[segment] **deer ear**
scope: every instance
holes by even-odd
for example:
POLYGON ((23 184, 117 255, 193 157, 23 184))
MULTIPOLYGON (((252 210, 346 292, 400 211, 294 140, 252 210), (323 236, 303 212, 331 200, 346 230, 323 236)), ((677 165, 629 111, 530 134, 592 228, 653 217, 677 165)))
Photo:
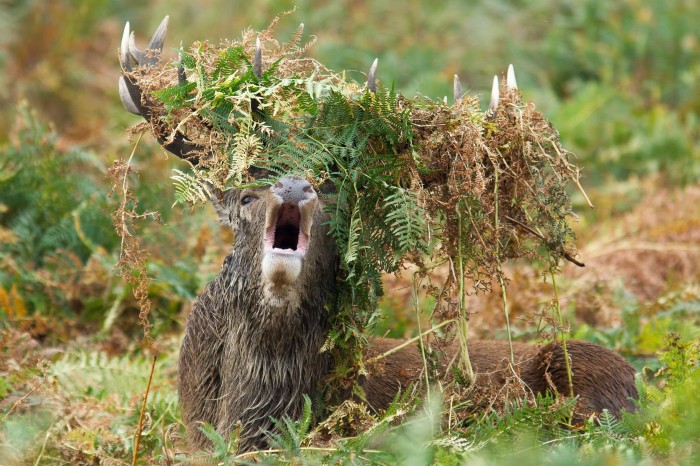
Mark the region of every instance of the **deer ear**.
POLYGON ((220 222, 224 225, 231 227, 232 223, 233 206, 235 205, 235 200, 237 196, 237 190, 228 190, 224 191, 210 186, 211 201, 219 217, 220 222))

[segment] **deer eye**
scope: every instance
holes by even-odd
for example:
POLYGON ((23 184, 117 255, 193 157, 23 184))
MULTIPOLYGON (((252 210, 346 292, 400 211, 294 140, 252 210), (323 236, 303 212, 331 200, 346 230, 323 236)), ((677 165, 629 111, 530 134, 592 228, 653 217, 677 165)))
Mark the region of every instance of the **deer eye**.
POLYGON ((241 200, 241 205, 247 205, 251 203, 257 199, 255 196, 247 195, 248 196, 244 196, 241 200))

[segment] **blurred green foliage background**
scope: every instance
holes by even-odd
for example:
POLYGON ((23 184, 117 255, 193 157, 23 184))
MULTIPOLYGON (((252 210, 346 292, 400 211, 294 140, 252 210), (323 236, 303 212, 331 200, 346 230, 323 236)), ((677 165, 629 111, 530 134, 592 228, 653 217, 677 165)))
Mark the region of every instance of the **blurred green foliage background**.
MULTIPOLYGON (((237 37, 244 28, 264 29, 276 15, 296 7, 296 12, 279 23, 277 37, 284 41, 302 21, 307 39, 318 38, 308 53, 335 71, 345 70, 359 81, 375 57, 379 58, 378 78, 406 94, 451 99, 452 77, 456 72, 469 93, 478 94, 485 107, 494 73, 500 75, 513 62, 524 98, 533 101, 560 133, 563 145, 576 154, 584 175, 583 183, 597 208, 588 211, 578 193, 572 193, 582 219, 579 236, 596 254, 608 238, 629 238, 638 229, 654 227, 654 238, 671 241, 691 263, 697 256, 700 195, 685 197, 700 180, 700 3, 695 0, 473 0, 406 0, 398 3, 379 0, 256 0, 201 0, 197 2, 104 0, 0 0, 0 185, 0 328, 17 327, 42 344, 66 344, 77 335, 86 335, 103 353, 92 358, 78 351, 57 361, 49 371, 59 382, 75 371, 103 374, 116 368, 104 386, 126 386, 108 381, 133 371, 143 377, 147 362, 127 356, 139 342, 138 310, 128 284, 113 271, 121 247, 110 218, 119 201, 109 196, 112 183, 105 175, 115 159, 132 154, 126 130, 141 120, 123 110, 117 93, 118 49, 124 24, 128 20, 142 47, 164 15, 171 15, 166 48, 171 59, 178 44, 237 37), (637 214, 646 203, 655 214, 681 212, 672 222, 637 214), (103 354, 119 354, 123 358, 107 363, 103 354)), ((180 331, 191 300, 218 269, 232 239, 218 227, 212 212, 171 207, 174 192, 168 177, 180 162, 169 157, 147 136, 135 152, 133 184, 141 212, 159 211, 162 224, 143 221, 135 232, 148 252, 155 338, 168 348, 176 347, 166 334, 180 331)), ((579 318, 575 336, 606 344, 649 363, 649 353, 663 346, 667 331, 679 332, 685 341, 700 336, 698 269, 675 262, 637 261, 627 267, 632 270, 668 269, 658 294, 631 293, 634 278, 614 286, 613 304, 617 325, 606 329, 584 317, 588 305, 607 284, 598 283, 579 300, 569 302, 569 318, 579 318)), ((4 335, 0 340, 0 408, 4 416, 35 374, 33 348, 4 335), (14 357, 19 369, 6 363, 14 357)), ((0 420, 0 454, 10 438, 31 449, 53 418, 0 420)), ((160 366, 164 374, 154 402, 154 417, 176 423, 173 355, 160 366)), ((129 454, 130 446, 122 425, 88 433, 65 441, 110 445, 109 457, 129 454)), ((699 417, 683 418, 684 406, 694 399, 687 382, 677 382, 683 389, 672 394, 671 417, 655 418, 672 432, 675 424, 691 426, 699 417)), ((412 334, 415 320, 399 312, 406 300, 388 296, 386 329, 399 327, 399 334, 412 334)), ((574 455, 571 443, 562 443, 549 464, 570 464, 574 455)), ((112 396, 86 385, 66 391, 103 400, 112 396)), ((120 412, 135 407, 133 391, 110 408, 120 412)), ((144 441, 154 450, 162 446, 154 428, 144 441)), ((575 276, 567 277, 561 287, 576 289, 575 276)), ((697 431, 680 427, 679 442, 697 431)), ((604 456, 593 454, 591 464, 603 464, 604 456)))

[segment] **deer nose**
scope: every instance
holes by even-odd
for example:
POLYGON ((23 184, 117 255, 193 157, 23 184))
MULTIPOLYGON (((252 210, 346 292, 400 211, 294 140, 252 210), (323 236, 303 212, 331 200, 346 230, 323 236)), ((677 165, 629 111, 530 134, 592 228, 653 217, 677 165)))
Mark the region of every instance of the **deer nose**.
POLYGON ((283 177, 276 182, 272 187, 272 192, 282 198, 282 202, 287 203, 298 204, 302 201, 316 197, 316 193, 312 186, 305 179, 298 177, 283 177))

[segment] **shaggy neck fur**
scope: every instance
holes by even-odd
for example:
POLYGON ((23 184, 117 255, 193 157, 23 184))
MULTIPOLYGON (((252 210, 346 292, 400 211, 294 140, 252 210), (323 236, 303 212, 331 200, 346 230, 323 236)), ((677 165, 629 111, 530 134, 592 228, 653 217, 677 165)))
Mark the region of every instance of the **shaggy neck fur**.
MULTIPOLYGON (((278 293, 261 279, 262 249, 247 246, 244 254, 237 251, 249 239, 237 237, 237 246, 224 262, 220 275, 210 284, 194 304, 181 354, 180 381, 180 395, 187 426, 206 421, 224 435, 241 428, 240 449, 265 448, 265 432, 274 429, 270 418, 280 419, 285 415, 295 418, 301 414, 304 394, 311 395, 319 388, 329 370, 329 356, 320 352, 328 333, 326 303, 334 299, 326 295, 335 289, 335 261, 321 255, 327 250, 324 243, 331 240, 325 234, 314 235, 318 247, 312 248, 306 258, 297 285, 283 291, 286 295, 278 293)), ((201 432, 192 430, 187 435, 197 444, 206 443, 201 432)))

